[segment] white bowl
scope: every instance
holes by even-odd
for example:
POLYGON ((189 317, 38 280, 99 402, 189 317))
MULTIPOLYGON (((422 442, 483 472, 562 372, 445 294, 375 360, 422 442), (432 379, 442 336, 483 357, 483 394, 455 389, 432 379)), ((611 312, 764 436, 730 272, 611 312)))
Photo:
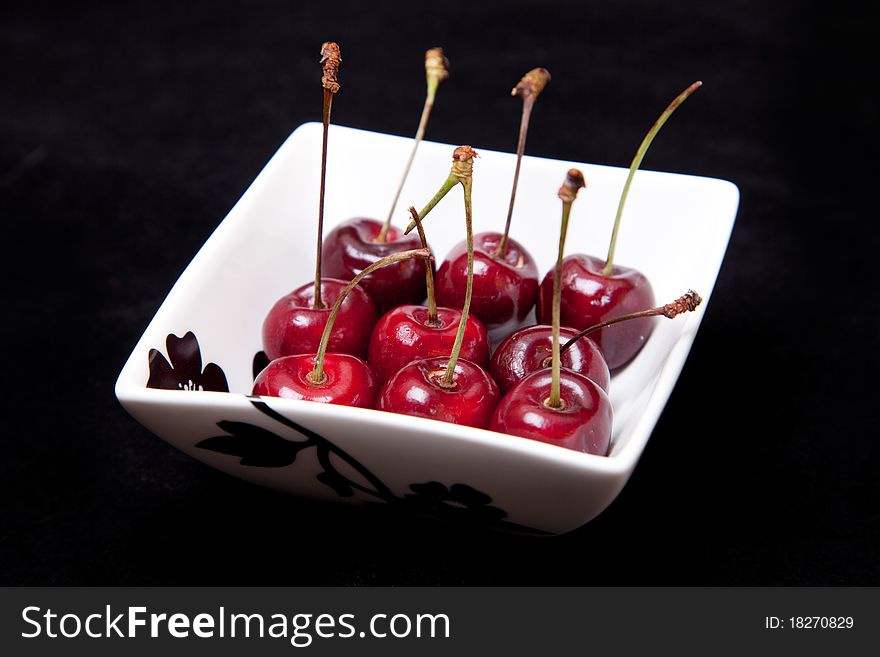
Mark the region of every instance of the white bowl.
MULTIPOLYGON (((193 457, 226 472, 261 485, 315 499, 390 503, 419 512, 520 532, 553 534, 571 531, 595 517, 615 498, 630 476, 680 373, 710 297, 736 215, 739 195, 734 184, 716 179, 643 171, 636 175, 623 221, 616 260, 649 276, 660 304, 678 297, 690 286, 705 299, 700 310, 673 320, 658 320, 654 332, 635 360, 611 381, 614 427, 610 455, 603 458, 494 432, 370 410, 283 399, 250 397, 254 358, 261 349, 261 323, 276 299, 313 277, 315 221, 319 178, 321 126, 314 122, 301 126, 289 137, 181 275, 132 352, 117 381, 115 394, 129 413, 150 430, 193 457), (174 387, 222 387, 224 376, 230 393, 147 388, 152 355, 154 375, 174 387), (169 355, 174 369, 162 366, 169 355)), ((561 206, 555 194, 569 167, 581 168, 588 184, 573 209, 566 251, 604 255, 626 169, 529 157, 524 158, 512 234, 532 251, 543 274, 553 265, 561 206)), ((411 140, 334 126, 329 139, 326 228, 353 216, 384 217, 411 140)), ((474 230, 499 230, 503 224, 516 156, 478 149, 474 174, 474 230)), ((407 205, 419 206, 432 196, 448 173, 453 145, 424 142, 397 210, 396 224, 405 225, 407 205)), ((438 260, 464 235, 461 191, 453 190, 425 224, 438 260)))

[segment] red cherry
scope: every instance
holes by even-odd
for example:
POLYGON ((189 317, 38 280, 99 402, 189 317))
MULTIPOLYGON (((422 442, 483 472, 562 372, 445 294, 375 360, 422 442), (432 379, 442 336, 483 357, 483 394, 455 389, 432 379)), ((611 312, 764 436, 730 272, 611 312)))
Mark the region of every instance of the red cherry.
MULTIPOLYGON (((615 265, 610 276, 603 276, 602 271, 605 263, 602 259, 582 254, 575 254, 564 258, 561 282, 561 324, 581 330, 612 318, 654 306, 656 300, 648 278, 636 270, 615 265)), ((592 333, 590 337, 596 342, 611 370, 619 368, 627 363, 638 353, 653 330, 654 322, 652 318, 639 318, 592 333)), ((550 270, 541 284, 537 315, 540 322, 547 323, 551 321, 551 313, 554 272, 550 270)))
POLYGON ((427 418, 479 428, 486 428, 500 397, 498 386, 485 370, 472 362, 459 358, 455 366, 452 385, 448 387, 442 385, 449 357, 434 357, 409 363, 392 376, 381 388, 376 406, 380 410, 427 418))
MULTIPOLYGON (((536 325, 523 328, 508 336, 497 348, 493 354, 490 364, 490 372, 502 391, 506 392, 515 385, 534 372, 550 368, 553 341, 552 325, 536 325)), ((561 355, 561 366, 589 378, 605 391, 609 390, 610 380, 609 369, 596 344, 587 337, 576 342, 561 355)), ((560 327, 561 342, 565 343, 577 334, 577 330, 567 327, 560 327)))
MULTIPOLYGON (((390 225, 386 240, 380 243, 377 239, 383 223, 369 218, 352 218, 335 227, 324 239, 322 250, 322 270, 324 275, 341 279, 349 280, 375 261, 394 253, 420 248, 418 234, 402 235, 400 230, 390 225)), ((410 259, 373 272, 361 281, 360 285, 368 292, 380 314, 396 306, 421 302, 425 297, 425 262, 420 259, 410 259)))
MULTIPOLYGON (((507 253, 503 260, 495 255, 502 236, 498 233, 488 232, 474 235, 474 269, 473 292, 470 311, 484 323, 493 342, 506 337, 520 325, 534 305, 538 289, 538 271, 534 260, 521 244, 512 239, 508 241, 507 253)), ((449 307, 461 307, 463 303, 467 277, 467 250, 465 242, 460 242, 450 252, 438 271, 436 279, 437 299, 439 304, 449 307)))
POLYGON ((329 353, 325 355, 323 368, 324 380, 320 383, 313 382, 309 376, 315 368, 316 354, 302 354, 280 358, 271 362, 254 380, 253 395, 269 396, 368 408, 373 408, 377 391, 377 385, 367 364, 362 360, 349 354, 329 353))
MULTIPOLYGON (((290 355, 316 353, 332 306, 348 283, 344 281, 325 278, 321 280, 321 295, 326 308, 314 309, 314 286, 311 282, 300 287, 277 301, 264 320, 262 332, 264 350, 270 360, 290 355)), ((359 288, 354 288, 342 303, 329 343, 329 350, 338 353, 346 353, 361 357, 366 355, 370 333, 377 319, 375 308, 367 293, 359 288)))
MULTIPOLYGON (((375 326, 370 340, 368 361, 380 384, 411 361, 449 354, 454 343, 461 316, 461 310, 441 307, 437 309, 437 325, 430 325, 428 309, 423 306, 408 305, 395 308, 384 315, 375 326)), ((484 367, 489 359, 489 345, 486 329, 478 319, 468 316, 460 356, 484 367)))
POLYGON ((490 426, 491 430, 552 444, 574 450, 603 456, 607 454, 610 443, 613 416, 611 403, 604 391, 593 381, 579 374, 565 370, 560 371, 560 391, 561 407, 555 410, 546 403, 550 396, 552 373, 547 369, 533 373, 511 389, 500 402, 492 418, 490 426))

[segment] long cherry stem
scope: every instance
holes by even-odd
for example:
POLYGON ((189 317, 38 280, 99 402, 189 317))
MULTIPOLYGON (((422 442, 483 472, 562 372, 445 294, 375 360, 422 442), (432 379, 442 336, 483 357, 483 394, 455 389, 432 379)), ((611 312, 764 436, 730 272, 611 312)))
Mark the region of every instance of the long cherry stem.
POLYGON ((506 255, 512 218, 522 159, 532 110, 536 99, 551 78, 549 71, 544 68, 535 68, 528 72, 511 91, 511 96, 522 96, 523 102, 517 149, 517 158, 505 228, 495 255, 503 259, 506 255))
POLYGON ((420 120, 410 155, 406 164, 386 219, 376 239, 377 242, 385 242, 392 218, 418 149, 423 138, 434 102, 439 83, 449 76, 447 68, 449 62, 444 55, 442 48, 431 48, 425 54, 425 63, 427 91, 420 120))
POLYGON ((323 105, 322 120, 323 124, 321 170, 317 235, 316 268, 314 283, 314 292, 313 309, 321 309, 325 307, 322 298, 321 286, 322 266, 322 246, 326 171, 329 127, 333 95, 339 91, 340 86, 337 80, 338 71, 342 60, 339 46, 333 42, 326 42, 322 45, 321 54, 323 95, 323 105))
POLYGON ((395 264, 404 260, 415 258, 423 258, 430 261, 431 254, 428 249, 423 248, 399 252, 390 255, 373 262, 353 278, 341 292, 331 309, 324 328, 317 352, 314 369, 307 376, 312 383, 321 384, 325 379, 323 365, 333 326, 342 304, 349 293, 368 275, 376 270, 395 264))
MULTIPOLYGON (((442 383, 444 387, 454 387, 454 372, 463 342, 472 297, 473 279, 474 245, 472 225, 472 206, 471 202, 472 182, 471 175, 461 180, 464 191, 464 198, 467 247, 467 278, 465 296, 455 340, 452 348, 444 377, 442 383)), ((472 158, 470 162, 472 171, 472 158)))
POLYGON ((561 282, 565 244, 571 208, 579 190, 586 186, 582 172, 577 169, 569 169, 565 180, 559 190, 558 195, 562 203, 562 214, 558 253, 554 275, 552 310, 552 350, 551 391, 550 396, 546 403, 548 407, 558 409, 562 407, 560 374, 561 366, 560 339, 561 291, 561 282))
MULTIPOLYGON (((428 316, 427 325, 433 327, 439 326, 433 272, 429 262, 425 272, 426 284, 428 316)), ((429 250, 424 230, 420 219, 417 212, 412 205, 409 209, 412 219, 416 224, 419 235, 422 248, 429 250)))
POLYGON ((702 299, 696 291, 689 290, 686 294, 666 305, 627 314, 596 324, 581 331, 567 341, 561 348, 560 355, 564 353, 582 338, 594 332, 621 322, 647 317, 660 316, 672 319, 682 313, 694 311, 701 303, 702 299))
POLYGON ((656 135, 675 110, 698 88, 702 85, 702 81, 696 81, 676 97, 667 107, 655 122, 642 141, 632 161, 619 203, 612 232, 606 263, 602 271, 602 276, 609 276, 613 270, 613 263, 621 217, 633 178, 656 135))

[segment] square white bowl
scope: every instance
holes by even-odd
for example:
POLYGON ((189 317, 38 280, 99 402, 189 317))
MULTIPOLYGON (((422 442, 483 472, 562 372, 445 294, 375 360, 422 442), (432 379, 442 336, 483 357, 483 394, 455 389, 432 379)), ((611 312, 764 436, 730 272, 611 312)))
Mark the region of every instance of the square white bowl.
MULTIPOLYGON (((622 225, 616 261, 646 273, 660 303, 676 298, 690 286, 704 297, 701 309, 674 320, 658 320, 652 336, 633 362, 613 378, 610 393, 615 415, 610 456, 599 457, 493 432, 370 410, 283 399, 250 397, 254 357, 261 349, 261 324, 276 299, 313 277, 315 220, 319 178, 321 125, 309 122, 293 132, 181 275, 134 349, 116 381, 116 395, 127 411, 148 429, 195 458, 240 478, 305 497, 361 503, 371 501, 513 531, 552 535, 573 530, 595 517, 615 498, 631 474, 681 371, 711 294, 734 222, 740 194, 734 184, 723 180, 647 171, 636 174, 622 225), (231 393, 147 388, 151 349, 158 369, 178 336, 196 335, 199 352, 189 354, 196 372, 210 361, 222 367, 231 393)), ((581 168, 588 185, 573 208, 566 252, 604 254, 626 169, 528 157, 523 162, 512 235, 531 250, 543 275, 555 259, 560 204, 555 194, 569 167, 581 168)), ((329 140, 326 212, 327 229, 352 216, 384 217, 411 140, 333 125, 329 140)), ((515 160, 514 154, 479 150, 474 168, 474 231, 499 230, 503 225, 515 160)), ((407 205, 419 206, 431 197, 448 173, 453 145, 423 142, 398 208, 396 224, 405 225, 407 205)), ((438 260, 463 236, 461 193, 454 191, 435 210, 425 228, 438 260)), ((172 363, 185 385, 193 376, 179 360, 172 363)), ((196 346, 191 339, 177 347, 196 346)))

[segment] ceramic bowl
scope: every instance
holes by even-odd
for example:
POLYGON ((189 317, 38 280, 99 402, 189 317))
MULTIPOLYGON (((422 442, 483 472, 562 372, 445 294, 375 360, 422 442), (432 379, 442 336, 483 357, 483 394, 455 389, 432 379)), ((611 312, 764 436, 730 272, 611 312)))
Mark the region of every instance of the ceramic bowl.
MULTIPOLYGON (((710 297, 736 215, 739 195, 733 183, 715 179, 641 170, 636 176, 623 220, 616 261, 643 271, 652 282, 658 302, 670 301, 692 287, 705 299, 698 311, 672 320, 657 320, 654 332, 634 361, 611 380, 614 426, 610 455, 605 458, 489 431, 371 410, 249 395, 255 373, 261 366, 261 323, 274 301, 313 276, 321 126, 310 122, 292 133, 181 275, 132 352, 116 383, 116 396, 130 414, 151 431, 188 454, 220 470, 267 487, 309 498, 362 504, 370 502, 504 530, 536 534, 561 534, 585 524, 609 505, 630 477, 682 368, 710 297)), ((626 169, 530 157, 524 158, 512 234, 531 250, 543 275, 553 265, 560 207, 556 192, 570 166, 581 168, 588 184, 573 209, 566 251, 604 255, 626 169)), ((384 217, 398 178, 397 169, 412 145, 409 139, 334 126, 329 141, 325 230, 352 216, 384 217)), ((503 226, 515 160, 514 154, 479 150, 474 169, 474 231, 497 230, 503 226)), ((448 173, 453 145, 424 142, 398 206, 396 224, 405 226, 407 205, 419 206, 432 196, 448 173)), ((453 189, 425 225, 438 260, 464 235, 461 193, 453 189)))

